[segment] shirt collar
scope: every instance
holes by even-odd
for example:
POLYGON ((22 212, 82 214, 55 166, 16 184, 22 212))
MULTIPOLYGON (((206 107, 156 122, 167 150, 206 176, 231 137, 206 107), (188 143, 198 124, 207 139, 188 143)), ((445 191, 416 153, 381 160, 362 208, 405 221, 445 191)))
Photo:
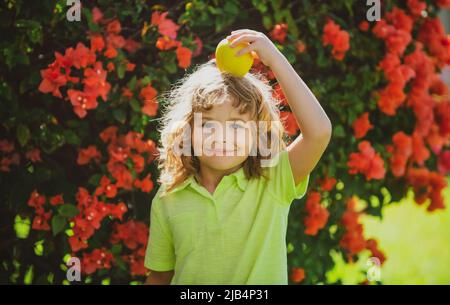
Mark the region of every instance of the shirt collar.
MULTIPOLYGON (((243 166, 236 171, 228 175, 229 176, 233 177, 236 181, 239 188, 243 191, 247 188, 248 180, 245 176, 243 166)), ((182 182, 180 184, 170 191, 165 194, 171 194, 180 191, 188 186, 193 183, 194 183, 198 184, 194 177, 192 174, 182 182)))

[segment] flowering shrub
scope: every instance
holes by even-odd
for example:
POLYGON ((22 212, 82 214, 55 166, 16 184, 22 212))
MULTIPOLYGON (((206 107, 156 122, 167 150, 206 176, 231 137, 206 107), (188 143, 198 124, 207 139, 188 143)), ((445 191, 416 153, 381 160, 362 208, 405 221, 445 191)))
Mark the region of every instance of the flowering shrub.
MULTIPOLYGON (((101 0, 83 3, 81 22, 67 22, 65 3, 52 1, 26 2, 21 0, 9 3, 2 13, 2 31, 12 33, 2 41, 0 94, 3 101, 1 113, 0 144, 1 225, 0 264, 1 283, 66 283, 66 263, 71 256, 80 258, 83 283, 141 283, 148 273, 143 264, 148 234, 150 203, 156 191, 157 123, 161 108, 159 95, 194 65, 213 58, 216 44, 233 29, 244 27, 259 30, 267 34, 297 70, 313 91, 333 122, 333 137, 328 148, 312 174, 305 202, 293 203, 290 215, 288 235, 288 255, 291 283, 327 283, 326 273, 333 268, 332 251, 341 253, 347 262, 355 262, 362 251, 368 251, 382 263, 388 259, 373 238, 366 239, 359 217, 363 213, 381 216, 383 207, 403 198, 411 188, 418 204, 426 204, 429 211, 445 208, 442 193, 450 167, 450 105, 447 87, 439 77, 439 71, 450 62, 449 41, 436 14, 440 7, 450 7, 450 1, 382 1, 380 22, 366 21, 366 6, 355 0, 329 2, 305 1, 284 7, 267 0, 246 2, 226 1, 215 7, 205 1, 195 1, 171 6, 151 5, 142 0, 115 1, 101 0)), ((281 102, 281 114, 288 142, 300 132, 288 103, 272 71, 256 59, 253 69, 266 75, 273 85, 273 93, 281 102)))

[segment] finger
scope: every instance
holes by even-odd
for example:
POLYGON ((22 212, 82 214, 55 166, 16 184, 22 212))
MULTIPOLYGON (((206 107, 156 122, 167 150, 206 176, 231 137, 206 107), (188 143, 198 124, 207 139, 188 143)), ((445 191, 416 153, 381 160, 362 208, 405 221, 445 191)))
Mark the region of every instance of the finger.
POLYGON ((243 32, 236 32, 238 33, 231 34, 226 37, 229 41, 231 41, 247 33, 243 32))
POLYGON ((236 33, 247 32, 255 33, 255 31, 248 29, 241 29, 237 30, 231 31, 232 34, 236 33))
POLYGON ((235 56, 238 57, 247 53, 253 50, 254 48, 254 44, 251 44, 235 53, 235 56))
POLYGON ((258 37, 259 36, 247 34, 245 35, 243 35, 237 38, 230 43, 230 47, 232 48, 241 43, 249 42, 250 43, 255 41, 258 37))
POLYGON ((244 34, 257 34, 257 32, 255 31, 250 30, 246 29, 244 29, 240 30, 232 31, 230 35, 226 37, 229 38, 233 38, 234 40, 234 38, 244 34))

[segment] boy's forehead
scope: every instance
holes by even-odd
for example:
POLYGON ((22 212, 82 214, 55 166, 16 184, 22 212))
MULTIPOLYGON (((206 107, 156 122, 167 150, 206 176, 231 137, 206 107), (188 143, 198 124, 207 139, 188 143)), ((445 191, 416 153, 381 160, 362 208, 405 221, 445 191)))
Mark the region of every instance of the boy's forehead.
POLYGON ((228 118, 240 118, 244 120, 249 120, 250 118, 250 114, 248 113, 241 113, 239 112, 239 108, 233 106, 231 102, 227 101, 219 104, 214 104, 211 109, 202 111, 202 117, 207 118, 219 119, 228 118))

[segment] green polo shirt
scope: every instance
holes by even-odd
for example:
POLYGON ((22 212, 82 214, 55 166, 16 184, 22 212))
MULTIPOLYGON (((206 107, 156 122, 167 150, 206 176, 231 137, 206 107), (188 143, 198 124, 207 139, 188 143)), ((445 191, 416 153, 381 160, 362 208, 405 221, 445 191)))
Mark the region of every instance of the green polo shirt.
POLYGON ((149 238, 145 258, 145 267, 157 271, 165 271, 174 270, 174 276, 170 284, 288 284, 286 234, 289 210, 293 199, 300 199, 306 194, 310 174, 296 186, 294 180, 287 151, 283 150, 277 157, 272 159, 271 166, 266 168, 268 179, 262 178, 246 180, 242 167, 235 172, 223 177, 212 195, 191 176, 163 197, 160 188, 152 201, 149 238))

